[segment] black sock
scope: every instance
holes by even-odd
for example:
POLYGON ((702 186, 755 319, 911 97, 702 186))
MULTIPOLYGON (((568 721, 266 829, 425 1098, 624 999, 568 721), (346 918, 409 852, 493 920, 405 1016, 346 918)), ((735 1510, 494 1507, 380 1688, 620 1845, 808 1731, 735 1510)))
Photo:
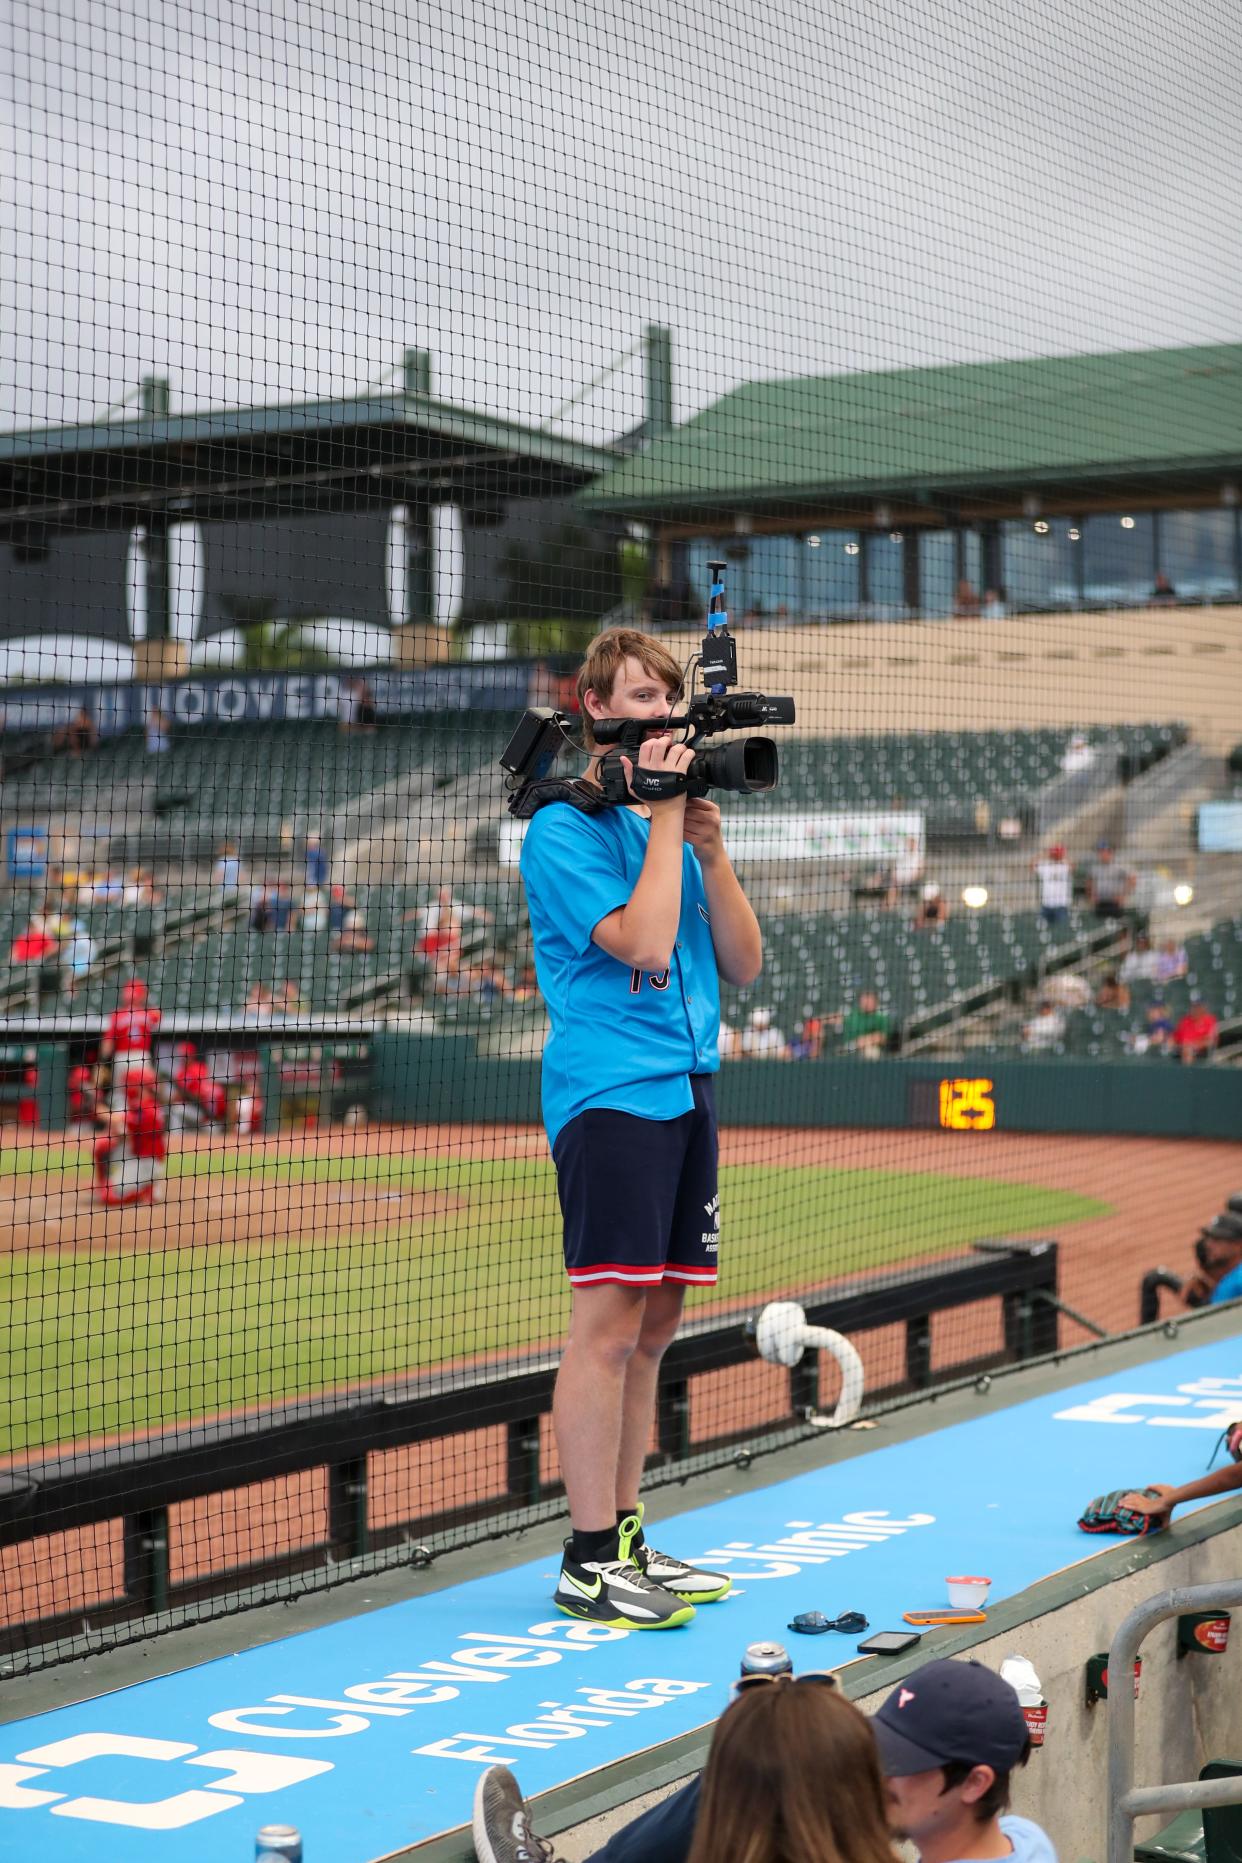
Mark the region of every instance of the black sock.
POLYGON ((570 1556, 579 1563, 590 1561, 601 1561, 617 1557, 618 1543, 616 1527, 590 1531, 575 1529, 571 1532, 570 1556))
MULTIPOLYGON (((646 1543, 641 1523, 631 1542, 631 1551, 640 1548, 646 1543)), ((632 1517, 636 1510, 617 1510, 617 1521, 618 1529, 624 1520, 632 1517)))

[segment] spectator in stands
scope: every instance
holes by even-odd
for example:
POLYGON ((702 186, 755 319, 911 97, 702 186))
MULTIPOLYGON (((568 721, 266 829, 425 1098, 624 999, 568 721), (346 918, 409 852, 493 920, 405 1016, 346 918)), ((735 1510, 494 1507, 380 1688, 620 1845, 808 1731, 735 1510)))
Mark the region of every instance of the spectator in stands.
POLYGON ((50 899, 45 899, 40 910, 32 913, 26 928, 13 939, 10 952, 10 963, 15 966, 29 966, 31 1009, 37 1014, 42 998, 57 994, 61 984, 60 951, 62 938, 61 921, 50 899))
POLYGON ((739 1034, 730 1024, 722 1020, 718 1042, 718 1053, 722 1062, 738 1058, 739 1052, 739 1034))
MULTIPOLYGON (((1153 1482, 1144 1485, 1144 1490, 1127 1493, 1123 1498, 1123 1505, 1151 1518, 1153 1531, 1163 1529, 1170 1524, 1175 1508, 1195 1500, 1214 1498, 1242 1488, 1242 1462, 1232 1462, 1179 1486, 1153 1482)), ((1238 1271, 1238 1282, 1228 1299, 1242 1297, 1242 1271, 1238 1271)))
POLYGON ((1147 1008, 1145 1031, 1148 1049, 1157 1052, 1167 1052, 1173 1047, 1174 1023, 1168 1007, 1162 997, 1156 997, 1147 1008))
POLYGON ((84 702, 79 706, 70 721, 52 733, 52 749, 65 751, 69 757, 77 759, 96 749, 99 741, 98 731, 93 716, 84 702))
POLYGON ((367 681, 359 675, 346 680, 342 686, 338 712, 341 728, 344 732, 373 732, 377 724, 377 711, 373 694, 367 681))
POLYGON ((957 583, 953 606, 954 617, 965 618, 975 616, 979 614, 981 604, 978 594, 970 580, 962 577, 957 583))
POLYGON ((1080 1009, 1089 1006, 1092 1001, 1091 988, 1085 977, 1078 973, 1069 971, 1061 971, 1047 977, 1042 985, 1042 993, 1045 1000, 1064 1010, 1080 1009))
POLYGON ((265 932, 271 929, 270 890, 267 882, 257 882, 251 886, 249 900, 250 906, 248 923, 250 931, 265 932))
POLYGON ((947 1863, 960 1858, 1013 1858, 1016 1863, 1056 1863, 1055 1851, 1045 1833, 1032 1821, 1009 1813, 1011 1774, 1027 1763, 1032 1745, 1016 1692, 1003 1678, 977 1661, 943 1659, 928 1663, 901 1682, 872 1719, 882 1769, 887 1779, 890 1824, 894 1835, 917 1846, 921 1863, 947 1863))
POLYGON ((1201 1231, 1194 1245, 1196 1271, 1181 1290, 1186 1306, 1196 1309, 1206 1305, 1217 1304, 1242 1296, 1242 1215, 1230 1208, 1214 1218, 1201 1231))
POLYGON ((227 839, 220 847, 213 870, 213 882, 222 901, 229 904, 239 898, 243 879, 243 871, 236 843, 227 839))
POLYGON ((291 887, 287 881, 280 880, 269 890, 267 898, 268 928, 277 933, 285 933, 296 929, 298 918, 297 908, 293 899, 291 887))
POLYGON ((168 753, 171 749, 171 722, 166 714, 157 704, 153 704, 147 711, 145 719, 145 745, 148 755, 160 755, 168 753))
POLYGON ((818 1060, 822 1056, 825 1037, 824 1020, 819 1017, 810 1017, 796 1025, 794 1037, 789 1046, 788 1055, 791 1060, 818 1060))
POLYGON ((306 835, 304 851, 305 886, 309 889, 320 889, 328 885, 329 869, 328 858, 318 833, 312 832, 306 835))
POLYGON ((1061 1010, 1045 997, 1038 1002, 1035 1014, 1025 1024, 1022 1031, 1022 1045, 1025 1052, 1038 1052, 1054 1048, 1063 1040, 1066 1029, 1065 1017, 1061 1010))
POLYGON ((306 1012, 307 1006, 292 980, 286 979, 280 987, 275 1002, 277 1013, 284 1016, 302 1015, 306 1012))
POLYGON ((324 889, 312 886, 305 893, 300 910, 300 924, 303 931, 316 932, 327 929, 329 924, 329 910, 328 895, 324 889))
POLYGON ((60 947, 59 955, 61 968, 62 991, 66 999, 72 1001, 81 983, 85 981, 97 959, 98 949, 86 926, 80 920, 73 920, 67 937, 60 947))
POLYGON ((533 962, 526 962, 520 969, 515 982, 510 993, 512 1000, 519 1003, 538 999, 539 993, 536 969, 533 962))
POLYGON ((1128 901, 1135 888, 1135 875, 1116 861, 1112 847, 1105 841, 1097 845, 1095 860, 1089 870, 1087 881, 1087 895, 1097 918, 1110 920, 1124 916, 1128 901))
POLYGON ((364 916, 355 904, 345 913, 340 929, 333 938, 331 948, 342 955, 367 954, 374 950, 375 944, 368 932, 364 916))
POLYGON ((1061 760, 1061 770, 1067 774, 1076 774, 1090 769, 1095 764, 1095 751, 1084 732, 1077 731, 1071 733, 1061 760))
POLYGON ((895 867, 881 865, 870 869, 851 883, 851 896, 856 904, 875 904, 883 910, 894 910, 900 900, 895 867))
POLYGON ((1038 887, 1040 913, 1046 925, 1065 924, 1069 919, 1073 887, 1073 873, 1063 845, 1050 846, 1043 860, 1032 863, 1038 887))
POLYGON ((748 1678, 736 1685, 736 1698, 718 1721, 701 1783, 687 1863, 723 1863, 729 1858, 765 1863, 891 1863, 886 1794, 877 1757, 875 1738, 866 1717, 839 1693, 834 1676, 810 1674, 802 1677, 748 1678))
POLYGON ((136 908, 151 907, 161 903, 163 895, 156 889, 153 873, 140 867, 134 867, 129 873, 122 888, 121 901, 123 905, 136 908))
POLYGON ((1147 934, 1141 933, 1136 937, 1133 947, 1127 954, 1120 967, 1120 979, 1127 984, 1139 982, 1156 982, 1158 977, 1158 957, 1147 934))
POLYGON ((1129 1010, 1131 1001, 1129 987, 1116 971, 1107 972, 1097 990, 1095 998, 1096 1007, 1102 1010, 1124 1012, 1129 1010))
POLYGON ((1004 619, 1007 612, 1007 600, 1005 588, 997 586, 988 588, 985 592, 981 612, 983 619, 1004 619))
POLYGON ((250 1020, 269 1023, 277 1009, 277 1001, 272 991, 260 982, 252 984, 244 1005, 244 1013, 250 1020))
POLYGON ((1202 999, 1197 997, 1191 1001, 1187 1011, 1178 1022, 1173 1032, 1173 1045, 1182 1064, 1208 1060, 1216 1048, 1219 1028, 1218 1019, 1202 999))
POLYGON ((1184 946, 1172 937, 1161 941, 1156 954, 1155 979, 1160 985, 1186 977, 1189 966, 1188 955, 1184 946))
POLYGON ((923 884, 918 910, 913 921, 913 929, 939 931, 949 921, 950 909, 938 883, 930 881, 923 884))
POLYGON ((839 1018, 828 1018, 838 1021, 844 1048, 863 1058, 879 1058, 888 1044, 892 1028, 891 1018, 879 1008, 878 998, 874 991, 867 990, 860 993, 856 1005, 839 1018))
POLYGON ((746 1058, 787 1058, 788 1044, 782 1031, 773 1024, 771 1009, 756 1006, 751 1011, 738 1039, 739 1054, 746 1058))
MULTIPOLYGON (((874 1746, 862 1747, 853 1724, 826 1704, 844 1700, 827 1686, 833 1678, 751 1678, 739 1685, 740 1699, 722 1717, 706 1771, 614 1834, 589 1863, 792 1863, 853 1863, 860 1857, 891 1863, 891 1837, 915 1843, 921 1863, 955 1863, 956 1859, 1013 1859, 1013 1863, 1057 1863, 1054 1849, 1040 1826, 1009 1811, 1011 1777, 1030 1757, 1030 1738, 1016 1692, 1003 1678, 976 1661, 943 1659, 926 1664, 898 1684, 869 1724, 874 1746), (877 1751, 888 1836, 876 1828, 871 1790, 877 1751), (761 1703, 759 1711, 740 1712, 751 1697, 761 1703), (731 1821, 722 1826, 721 1803, 731 1821)), ((480 1778, 475 1797, 473 1833, 479 1863, 555 1863, 550 1845, 535 1830, 517 1781, 507 1767, 495 1766, 480 1778)))
POLYGON ((1177 601, 1177 593, 1168 576, 1164 571, 1158 571, 1155 576, 1150 600, 1153 605, 1168 604, 1177 601))

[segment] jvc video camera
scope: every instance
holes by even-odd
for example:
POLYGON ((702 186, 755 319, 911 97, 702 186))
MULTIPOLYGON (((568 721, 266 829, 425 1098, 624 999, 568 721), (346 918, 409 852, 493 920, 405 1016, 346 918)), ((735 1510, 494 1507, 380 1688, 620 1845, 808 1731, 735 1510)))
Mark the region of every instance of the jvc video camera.
POLYGON ((730 691, 737 682, 737 643, 729 633, 724 601, 724 562, 713 562, 706 632, 698 658, 701 679, 707 690, 688 701, 685 711, 662 720, 596 718, 590 725, 595 742, 604 753, 598 765, 599 788, 585 782, 553 779, 549 774, 558 751, 570 738, 574 721, 569 715, 545 709, 527 710, 499 761, 510 778, 509 812, 524 819, 552 800, 565 800, 589 812, 643 800, 659 802, 681 794, 700 798, 713 788, 738 793, 766 793, 775 788, 779 780, 777 744, 767 736, 748 736, 708 748, 704 741, 719 733, 755 725, 793 724, 796 715, 793 697, 730 691), (689 769, 682 774, 639 768, 636 757, 647 735, 666 731, 676 734, 695 751, 689 769), (620 759, 623 753, 633 766, 629 783, 620 759))

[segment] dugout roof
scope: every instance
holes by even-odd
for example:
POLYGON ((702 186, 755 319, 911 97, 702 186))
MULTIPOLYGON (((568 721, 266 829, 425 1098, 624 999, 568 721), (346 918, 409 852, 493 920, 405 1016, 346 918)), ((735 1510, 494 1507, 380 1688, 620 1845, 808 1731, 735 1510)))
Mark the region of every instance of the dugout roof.
POLYGON ((599 478, 579 495, 585 507, 603 513, 659 519, 700 529, 744 511, 773 522, 831 518, 856 522, 875 500, 981 516, 1019 515, 1033 495, 1048 509, 1090 509, 1117 503, 1219 503, 1223 484, 1242 472, 1242 343, 826 376, 746 384, 599 478))
POLYGON ((618 453, 439 400, 428 394, 394 393, 276 406, 114 419, 71 427, 39 429, 0 435, 0 541, 67 531, 128 529, 158 514, 177 521, 245 521, 326 511, 345 512, 418 501, 460 504, 468 522, 495 520, 509 499, 562 495, 574 491, 616 462, 618 453))

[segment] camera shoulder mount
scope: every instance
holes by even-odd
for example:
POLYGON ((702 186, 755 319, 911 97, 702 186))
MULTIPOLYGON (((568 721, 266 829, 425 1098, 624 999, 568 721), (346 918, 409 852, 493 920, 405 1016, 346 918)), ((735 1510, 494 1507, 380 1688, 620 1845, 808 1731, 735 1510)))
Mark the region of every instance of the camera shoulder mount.
POLYGON ((565 802, 587 815, 605 812, 611 805, 605 796, 596 788, 580 779, 544 778, 526 784, 511 795, 508 805, 510 813, 518 819, 528 820, 542 808, 554 802, 565 802))

